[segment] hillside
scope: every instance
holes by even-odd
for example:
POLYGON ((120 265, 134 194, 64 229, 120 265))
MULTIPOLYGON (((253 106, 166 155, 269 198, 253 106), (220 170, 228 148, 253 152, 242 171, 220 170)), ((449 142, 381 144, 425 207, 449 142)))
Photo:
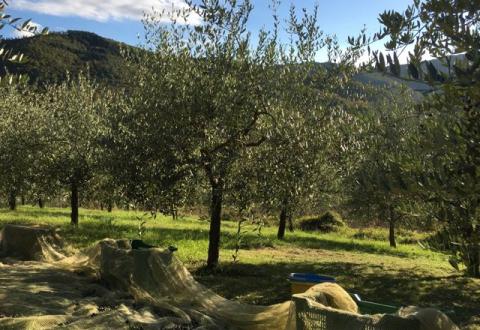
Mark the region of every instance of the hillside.
MULTIPOLYGON (((89 70, 92 76, 98 81, 107 83, 111 85, 121 85, 129 75, 126 71, 125 60, 122 56, 121 49, 133 47, 114 40, 104 38, 93 33, 81 31, 69 31, 20 39, 10 39, 4 41, 6 47, 23 53, 28 59, 26 63, 18 64, 0 61, 0 74, 5 74, 5 67, 9 72, 24 74, 30 77, 32 82, 45 83, 59 81, 65 79, 67 71, 74 75, 81 71, 89 70)), ((369 73, 364 72, 356 75, 355 79, 361 82, 375 85, 391 87, 400 84, 404 84, 418 92, 423 93, 431 89, 429 85, 419 82, 406 82, 377 72, 369 73)))
POLYGON ((418 93, 422 94, 431 91, 432 87, 429 85, 420 81, 407 81, 396 78, 392 76, 388 76, 379 72, 364 72, 356 75, 355 78, 358 81, 365 83, 371 84, 377 86, 381 86, 392 87, 397 86, 400 84, 407 86, 418 93))
POLYGON ((30 77, 32 82, 44 83, 64 80, 67 71, 74 75, 81 71, 89 70, 93 77, 101 82, 106 82, 113 85, 121 84, 126 76, 125 61, 121 54, 121 47, 131 47, 119 42, 101 37, 93 33, 78 31, 61 32, 21 39, 10 39, 3 41, 6 47, 22 53, 27 57, 27 62, 20 64, 16 64, 8 62, 0 62, 0 74, 5 74, 5 69, 12 73, 24 74, 30 77))

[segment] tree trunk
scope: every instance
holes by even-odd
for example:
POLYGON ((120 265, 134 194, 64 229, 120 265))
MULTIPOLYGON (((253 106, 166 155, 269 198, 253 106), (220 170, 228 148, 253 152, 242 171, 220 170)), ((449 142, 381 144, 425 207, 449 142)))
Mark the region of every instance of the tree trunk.
POLYGON ((390 247, 396 248, 397 247, 395 237, 395 225, 394 210, 393 206, 390 206, 389 211, 390 215, 389 224, 389 237, 390 247))
POLYGON ((110 200, 107 205, 107 210, 109 213, 112 212, 113 206, 113 204, 110 200))
POLYGON ((220 237, 221 221, 221 217, 223 194, 223 183, 211 178, 211 187, 212 191, 211 202, 211 217, 209 235, 209 244, 208 253, 207 268, 214 268, 218 265, 219 257, 220 237))
POLYGON ((294 232, 294 228, 293 221, 291 213, 288 217, 288 227, 290 232, 294 232))
POLYGON ((178 218, 178 214, 177 209, 175 205, 176 204, 171 204, 170 211, 171 215, 173 220, 177 220, 178 218))
POLYGON ((480 278, 480 229, 477 225, 475 228, 473 224, 471 224, 469 229, 463 231, 468 234, 466 238, 464 238, 468 245, 466 265, 467 269, 467 274, 472 277, 480 278))
POLYGON ((473 246, 469 252, 469 258, 467 268, 467 273, 468 275, 473 277, 480 278, 480 247, 478 246, 473 246))
POLYGON ((38 204, 39 208, 43 209, 44 207, 44 203, 42 199, 43 198, 38 198, 38 204))
POLYGON ((392 221, 390 221, 389 224, 389 237, 390 247, 394 247, 395 248, 397 247, 395 237, 395 223, 392 221))
POLYGON ((21 199, 21 205, 24 206, 25 204, 25 198, 22 194, 21 199))
POLYGON ((10 210, 16 210, 16 195, 14 191, 10 191, 8 202, 10 210))
POLYGON ((104 208, 103 203, 100 203, 100 208, 102 212, 104 208))
POLYGON ((287 211, 285 207, 283 207, 280 214, 279 221, 279 226, 278 230, 277 237, 279 240, 283 240, 285 235, 286 224, 287 218, 287 211))
POLYGON ((78 187, 76 182, 71 183, 71 224, 76 227, 78 226, 78 214, 79 202, 78 191, 78 187))

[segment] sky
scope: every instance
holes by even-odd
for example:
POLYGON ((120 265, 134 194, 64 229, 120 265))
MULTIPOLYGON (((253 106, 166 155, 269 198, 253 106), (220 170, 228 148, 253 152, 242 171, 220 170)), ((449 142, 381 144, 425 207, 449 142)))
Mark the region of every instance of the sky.
MULTIPOLYGON (((31 18, 33 22, 52 31, 80 30, 89 31, 108 38, 134 45, 140 45, 144 32, 141 20, 144 12, 150 12, 152 8, 160 9, 183 8, 187 5, 181 0, 39 0, 11 0, 8 13, 16 17, 31 18)), ((316 2, 319 6, 319 19, 318 24, 325 33, 336 35, 341 44, 346 45, 347 36, 356 36, 365 25, 370 34, 377 32, 380 27, 377 19, 379 14, 385 10, 392 10, 403 11, 413 0, 284 0, 279 10, 279 17, 287 18, 289 6, 292 1, 299 8, 312 9, 316 2)), ((269 25, 271 16, 268 6, 269 0, 252 0, 255 7, 248 28, 254 33, 259 30, 262 26, 269 25)), ((7 32, 6 37, 23 37, 28 35, 20 35, 19 33, 7 32)), ((191 23, 198 23, 197 19, 193 18, 191 23)))

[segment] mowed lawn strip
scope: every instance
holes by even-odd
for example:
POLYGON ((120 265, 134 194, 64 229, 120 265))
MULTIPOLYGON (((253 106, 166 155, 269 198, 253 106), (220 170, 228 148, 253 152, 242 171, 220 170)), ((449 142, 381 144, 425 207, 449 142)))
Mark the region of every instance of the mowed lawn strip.
MULTIPOLYGON (((162 247, 173 245, 178 247, 177 255, 187 266, 198 280, 227 298, 255 304, 272 304, 289 299, 290 287, 287 278, 290 272, 309 272, 333 276, 349 291, 359 293, 364 299, 386 304, 429 306, 437 307, 453 318, 456 322, 465 323, 473 316, 478 315, 480 310, 480 280, 463 277, 448 264, 448 256, 423 249, 417 244, 402 244, 396 249, 389 248, 386 238, 382 241, 375 239, 354 239, 358 230, 346 229, 337 233, 321 234, 300 232, 288 233, 284 242, 276 240, 276 227, 263 227, 260 237, 250 224, 241 229, 246 232, 243 236, 237 262, 233 262, 237 241, 237 222, 225 220, 222 225, 222 235, 221 266, 214 273, 206 271, 204 267, 207 253, 209 223, 192 216, 173 221, 170 217, 157 216, 155 220, 141 212, 115 210, 111 212, 81 209, 79 229, 73 229, 69 223, 69 209, 22 206, 15 211, 0 209, 0 227, 7 223, 48 225, 60 228, 62 235, 72 250, 88 246, 104 238, 139 238, 139 226, 142 220, 146 220, 144 241, 162 247)), ((381 238, 381 230, 376 229, 375 238, 381 238)), ((421 234, 405 233, 409 235, 421 238, 421 234)))

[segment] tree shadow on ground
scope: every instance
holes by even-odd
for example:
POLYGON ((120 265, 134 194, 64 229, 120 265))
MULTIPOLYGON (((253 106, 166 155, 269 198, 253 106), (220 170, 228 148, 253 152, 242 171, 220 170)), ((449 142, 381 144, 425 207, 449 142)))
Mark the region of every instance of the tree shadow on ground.
MULTIPOLYGON (((23 208, 19 210, 12 211, 8 209, 0 209, 0 216, 5 217, 10 215, 16 218, 20 217, 24 219, 25 222, 32 221, 44 222, 46 218, 47 219, 63 220, 67 223, 70 223, 70 209, 53 208, 43 209, 23 208)), ((111 218, 115 218, 115 214, 112 213, 94 214, 89 213, 88 215, 82 214, 82 208, 79 215, 79 222, 80 224, 87 219, 99 220, 100 221, 105 220, 111 218)), ((18 219, 14 221, 18 224, 18 219)))
POLYGON ((9 267, 3 267, 0 276, 0 295, 3 299, 0 309, 0 315, 14 317, 22 316, 45 315, 56 315, 61 311, 65 311, 81 298, 85 296, 88 291, 100 287, 96 283, 94 279, 88 277, 80 276, 69 271, 52 267, 44 267, 43 264, 35 263, 23 263, 9 267))
POLYGON ((50 218, 61 218, 65 219, 70 217, 70 213, 68 209, 52 208, 47 209, 23 209, 14 211, 7 209, 0 209, 0 215, 14 215, 15 217, 20 216, 27 218, 39 219, 50 218))
MULTIPOLYGON (((140 239, 137 227, 131 225, 102 223, 90 223, 83 223, 80 230, 67 226, 62 227, 62 235, 67 241, 74 242, 79 247, 87 246, 92 243, 106 238, 119 239, 140 239)), ((178 229, 155 227, 147 229, 147 238, 143 238, 147 243, 161 247, 165 247, 179 241, 204 241, 208 239, 208 232, 200 230, 182 228, 178 229)))
POLYGON ((365 242, 359 242, 355 241, 345 242, 325 238, 321 236, 315 237, 289 236, 291 237, 286 237, 284 241, 288 243, 293 244, 299 247, 314 249, 323 249, 337 251, 351 251, 375 254, 381 254, 407 258, 407 257, 411 257, 411 254, 397 249, 381 246, 374 244, 369 244, 365 242))
MULTIPOLYGON (((104 213, 84 215, 80 214, 80 230, 77 234, 71 230, 69 220, 70 214, 68 209, 52 208, 44 209, 27 208, 17 211, 12 211, 0 208, 0 216, 4 217, 10 214, 24 218, 19 220, 15 219, 10 223, 31 225, 32 222, 41 223, 42 219, 49 218, 59 220, 58 226, 69 235, 80 240, 78 246, 84 246, 97 240, 109 237, 114 238, 121 238, 120 234, 129 234, 128 238, 138 238, 138 225, 133 222, 131 225, 121 225, 117 223, 115 213, 104 213), (88 233, 91 238, 86 237, 83 232, 88 233), (63 219, 65 224, 60 224, 63 219)), ((355 241, 341 241, 334 239, 330 239, 321 235, 314 236, 286 235, 284 242, 296 247, 314 249, 324 249, 334 251, 351 251, 355 252, 388 255, 409 258, 413 254, 400 250, 386 247, 375 242, 371 243, 355 241)), ((208 239, 208 234, 202 229, 174 229, 157 227, 147 229, 154 232, 154 240, 158 243, 165 242, 164 235, 168 235, 171 243, 177 239, 188 239, 197 240, 208 239)), ((266 247, 273 247, 276 240, 275 235, 266 235, 261 238, 253 232, 243 237, 243 249, 266 247)), ((222 248, 235 249, 238 240, 235 233, 224 230, 222 234, 222 248)), ((232 228, 236 224, 226 221, 223 229, 232 228)))
POLYGON ((224 263, 217 271, 212 273, 203 268, 199 268, 193 271, 195 278, 221 295, 230 299, 234 299, 247 303, 267 305, 289 300, 291 295, 290 284, 287 279, 290 272, 305 272, 329 275, 335 277, 338 283, 352 293, 359 293, 364 300, 397 306, 403 306, 414 305, 424 307, 434 307, 443 311, 455 321, 461 324, 466 322, 480 310, 480 284, 474 280, 459 276, 434 276, 427 274, 393 272, 378 265, 364 265, 342 262, 329 262, 318 264, 298 263, 258 264, 224 263))

